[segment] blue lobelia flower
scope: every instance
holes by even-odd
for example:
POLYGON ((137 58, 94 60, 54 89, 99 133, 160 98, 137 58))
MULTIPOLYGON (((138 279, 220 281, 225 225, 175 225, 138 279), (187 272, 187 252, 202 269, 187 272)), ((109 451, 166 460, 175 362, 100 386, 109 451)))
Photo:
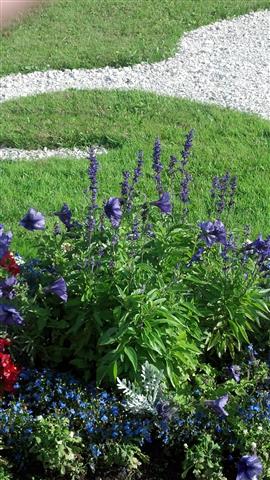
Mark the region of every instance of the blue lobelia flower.
POLYGON ((48 287, 44 290, 47 292, 53 293, 65 302, 67 302, 68 297, 67 292, 67 286, 65 280, 61 277, 54 282, 48 287))
POLYGON ((150 203, 150 204, 158 207, 162 213, 168 214, 171 213, 172 209, 172 207, 170 201, 170 195, 168 192, 164 192, 161 196, 158 201, 154 201, 150 203))
POLYGON ((227 403, 229 398, 228 394, 225 394, 227 395, 222 396, 215 400, 207 400, 205 401, 205 405, 211 409, 217 414, 221 416, 228 416, 228 413, 224 408, 227 403))
POLYGON ((122 215, 121 205, 120 203, 120 199, 116 197, 110 197, 109 199, 104 206, 104 210, 106 215, 109 219, 113 227, 117 228, 118 227, 119 227, 122 215))
POLYGON ((236 480, 257 480, 258 476, 262 473, 263 469, 262 463, 256 455, 251 455, 253 456, 244 455, 240 460, 238 464, 238 471, 237 475, 236 480))
POLYGON ((15 276, 12 276, 5 279, 0 282, 0 298, 2 297, 10 299, 14 298, 15 294, 13 288, 15 284, 16 286, 17 280, 15 276))
POLYGON ((4 304, 0 304, 0 324, 5 325, 19 325, 23 324, 24 320, 23 319, 20 315, 18 311, 14 308, 10 306, 4 304))
POLYGON ((201 239, 203 239, 208 247, 212 246, 215 243, 221 243, 225 245, 227 241, 226 236, 226 232, 224 224, 219 220, 215 220, 213 223, 209 221, 199 223, 199 227, 200 227, 202 232, 200 236, 201 239))
POLYGON ((30 208, 26 214, 20 222, 20 225, 29 230, 44 230, 45 228, 45 219, 43 215, 39 212, 32 208, 30 208))
POLYGON ((10 243, 12 239, 12 234, 10 231, 5 233, 4 232, 4 227, 1 223, 0 226, 0 258, 2 258, 7 252, 9 248, 10 243))
POLYGON ((233 379, 237 382, 240 382, 240 378, 241 370, 239 366, 237 365, 231 365, 228 369, 229 373, 233 379))

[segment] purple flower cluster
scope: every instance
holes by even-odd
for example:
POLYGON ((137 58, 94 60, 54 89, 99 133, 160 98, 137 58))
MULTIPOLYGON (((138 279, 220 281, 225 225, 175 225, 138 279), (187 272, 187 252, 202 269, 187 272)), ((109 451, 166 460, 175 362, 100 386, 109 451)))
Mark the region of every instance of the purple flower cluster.
POLYGON ((181 152, 182 160, 181 164, 183 169, 187 165, 188 161, 191 151, 194 134, 194 129, 191 129, 187 135, 186 138, 183 151, 181 152))
POLYGON ((67 286, 65 281, 62 276, 60 278, 53 282, 50 286, 46 287, 45 291, 48 292, 52 293, 57 296, 65 302, 67 302, 68 297, 67 292, 67 286))
POLYGON ((263 268, 267 267, 267 262, 270 261, 270 236, 269 236, 264 240, 263 241, 262 235, 259 235, 257 239, 254 241, 249 243, 244 246, 244 251, 246 255, 253 255, 255 254, 258 258, 258 264, 263 268))

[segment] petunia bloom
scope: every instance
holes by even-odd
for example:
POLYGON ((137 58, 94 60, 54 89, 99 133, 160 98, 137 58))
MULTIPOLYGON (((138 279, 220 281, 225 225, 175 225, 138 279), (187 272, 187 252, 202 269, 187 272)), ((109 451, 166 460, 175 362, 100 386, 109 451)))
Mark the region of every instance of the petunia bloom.
POLYGON ((61 221, 66 227, 68 230, 72 227, 71 218, 72 214, 71 211, 66 203, 64 203, 60 211, 54 213, 54 215, 58 216, 61 221))
POLYGON ((64 277, 61 277, 54 282, 48 287, 46 288, 46 292, 49 292, 54 294, 64 301, 65 302, 67 302, 68 297, 67 292, 67 286, 65 280, 62 278, 64 277))
POLYGON ((121 205, 120 202, 119 198, 115 197, 110 197, 108 201, 106 203, 104 207, 104 210, 106 215, 109 219, 113 227, 117 228, 118 227, 119 227, 122 215, 121 205))
POLYGON ((228 369, 231 376, 236 382, 240 382, 240 378, 241 370, 239 366, 237 365, 231 365, 228 369))
POLYGON ((8 305, 4 304, 0 304, 0 324, 5 325, 19 325, 23 324, 24 320, 23 319, 20 315, 18 311, 14 308, 8 305))
POLYGON ((163 213, 167 214, 171 213, 172 209, 172 207, 170 201, 170 195, 168 192, 164 192, 161 196, 158 201, 155 201, 151 202, 151 205, 157 206, 160 210, 163 213))
POLYGON ((8 250, 10 243, 12 239, 12 233, 9 231, 5 233, 4 232, 4 227, 1 223, 0 226, 0 258, 1 258, 5 255, 8 250))
POLYGON ((240 460, 238 464, 238 470, 236 480, 257 480, 259 475, 262 473, 263 469, 262 463, 256 455, 251 455, 253 456, 244 455, 240 460))
POLYGON ((199 227, 200 227, 202 232, 201 233, 200 238, 205 241, 206 245, 210 247, 215 243, 220 243, 224 245, 225 245, 227 241, 226 236, 226 232, 224 224, 219 220, 215 220, 213 223, 209 221, 199 223, 199 227))
POLYGON ((228 413, 224 408, 227 403, 229 398, 228 394, 225 395, 215 400, 207 400, 205 401, 205 405, 211 409, 217 414, 221 416, 228 416, 228 413))
POLYGON ((44 230, 45 228, 45 219, 43 215, 39 212, 32 208, 30 208, 26 214, 20 222, 20 225, 29 230, 44 230))
POLYGON ((3 256, 0 261, 0 266, 10 273, 15 276, 16 275, 20 273, 20 267, 17 263, 11 252, 9 252, 7 251, 3 256))
POLYGON ((12 276, 0 281, 0 298, 3 297, 11 300, 15 295, 15 291, 14 293, 13 287, 16 285, 17 281, 15 276, 12 276))

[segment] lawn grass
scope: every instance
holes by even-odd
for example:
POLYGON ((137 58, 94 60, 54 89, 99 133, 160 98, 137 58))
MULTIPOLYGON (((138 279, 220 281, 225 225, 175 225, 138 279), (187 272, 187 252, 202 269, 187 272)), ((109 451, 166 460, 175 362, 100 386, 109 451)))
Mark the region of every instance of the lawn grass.
POLYGON ((0 75, 41 70, 85 67, 85 68, 128 65, 143 61, 154 62, 171 55, 175 52, 177 43, 183 33, 218 20, 269 7, 269 0, 78 0, 56 0, 49 2, 35 13, 24 18, 22 22, 3 31, 0 48, 1 56, 0 75))
MULTIPOLYGON (((6 122, 0 137, 0 143, 20 148, 57 147, 84 147, 94 143, 109 147, 109 153, 100 157, 100 184, 103 197, 117 195, 122 170, 134 168, 136 153, 141 147, 145 152, 146 171, 145 190, 154 199, 154 184, 146 180, 151 174, 151 158, 153 141, 159 135, 163 146, 164 162, 168 161, 170 154, 179 154, 186 133, 193 127, 196 133, 190 169, 193 175, 191 221, 207 219, 207 205, 212 177, 217 174, 223 174, 228 170, 239 177, 239 192, 234 216, 228 223, 235 226, 250 224, 254 235, 261 231, 266 235, 270 230, 269 122, 255 116, 178 99, 137 92, 68 91, 61 93, 49 94, 7 102, 1 106, 1 116, 6 122)), ((36 162, 0 162, 1 216, 0 221, 13 230, 15 235, 14 247, 26 255, 30 253, 29 238, 33 244, 35 234, 26 232, 16 224, 30 205, 49 216, 66 201, 80 218, 87 203, 83 191, 87 185, 87 160, 50 159, 36 162)), ((54 223, 51 215, 49 222, 54 223)))

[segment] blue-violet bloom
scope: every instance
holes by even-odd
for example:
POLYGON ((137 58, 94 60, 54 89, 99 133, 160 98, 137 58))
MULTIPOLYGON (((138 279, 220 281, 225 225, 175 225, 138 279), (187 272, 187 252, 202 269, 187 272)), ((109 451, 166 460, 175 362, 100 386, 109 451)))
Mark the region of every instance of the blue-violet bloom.
POLYGON ((119 227, 122 215, 121 205, 120 202, 119 198, 115 197, 110 197, 108 201, 106 203, 104 207, 104 210, 106 215, 109 219, 113 227, 117 228, 118 227, 119 227))
POLYGON ((20 222, 20 225, 29 230, 44 230, 45 228, 45 219, 43 215, 39 212, 37 212, 34 208, 30 208, 26 214, 20 222))
POLYGON ((236 480, 257 480, 258 476, 262 473, 263 469, 262 463, 261 462, 259 458, 255 455, 250 456, 246 455, 240 459, 240 460, 238 464, 238 470, 236 480))
POLYGON ((67 292, 67 286, 65 280, 61 277, 54 282, 48 287, 46 288, 46 292, 49 292, 54 294, 64 301, 65 302, 67 302, 68 297, 67 292))
POLYGON ((8 305, 2 304, 0 304, 0 324, 5 325, 19 325, 23 324, 24 320, 23 319, 20 315, 18 311, 14 308, 8 305))

